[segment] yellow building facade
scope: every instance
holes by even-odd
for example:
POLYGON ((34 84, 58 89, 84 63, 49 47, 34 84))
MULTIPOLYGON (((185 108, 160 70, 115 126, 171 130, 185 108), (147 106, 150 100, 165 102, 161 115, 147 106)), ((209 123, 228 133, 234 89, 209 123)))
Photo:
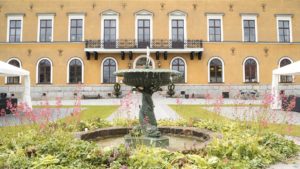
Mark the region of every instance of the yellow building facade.
MULTIPOLYGON (((178 85, 180 90, 187 90, 191 89, 199 93, 210 90, 220 93, 234 89, 236 94, 241 89, 255 89, 263 92, 270 88, 272 70, 300 59, 300 0, 294 0, 254 0, 250 1, 238 0, 167 0, 163 1, 137 0, 54 0, 50 1, 44 0, 0 0, 0 60, 13 64, 12 59, 19 63, 21 67, 30 71, 34 95, 37 99, 44 92, 54 97, 59 96, 65 92, 64 96, 72 97, 72 92, 67 93, 79 83, 86 88, 87 94, 96 91, 108 91, 112 89, 112 84, 121 80, 113 77, 112 71, 138 67, 142 62, 146 52, 145 48, 149 46, 151 53, 153 68, 169 68, 182 71, 183 77, 178 85)), ((2 91, 18 91, 23 79, 3 78, 0 81, 2 91)), ((300 80, 296 77, 282 77, 283 86, 295 90, 300 80)), ((190 94, 195 92, 189 90, 190 94)))

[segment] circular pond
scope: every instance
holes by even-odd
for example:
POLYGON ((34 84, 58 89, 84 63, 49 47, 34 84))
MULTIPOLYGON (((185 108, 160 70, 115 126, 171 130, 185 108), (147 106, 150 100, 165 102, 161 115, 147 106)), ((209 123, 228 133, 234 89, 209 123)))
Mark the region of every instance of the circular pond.
MULTIPOLYGON (((163 135, 166 136, 169 140, 169 146, 165 148, 171 151, 181 151, 186 150, 199 149, 203 148, 206 144, 206 140, 201 139, 194 137, 186 136, 188 137, 173 135, 167 134, 169 135, 163 135)), ((94 141, 101 147, 105 148, 106 147, 116 147, 120 145, 125 143, 124 138, 124 136, 118 136, 120 137, 101 138, 99 138, 92 141, 94 141)))
MULTIPOLYGON (((195 128, 189 127, 171 127, 166 126, 158 128, 163 135, 164 136, 169 138, 169 146, 165 148, 171 151, 179 151, 196 149, 200 149, 204 147, 208 142, 210 140, 210 136, 209 132, 195 128)), ((111 128, 104 128, 92 131, 78 133, 77 136, 81 139, 94 141, 102 147, 115 147, 121 144, 125 144, 124 136, 130 132, 131 128, 129 127, 113 127, 111 128)))

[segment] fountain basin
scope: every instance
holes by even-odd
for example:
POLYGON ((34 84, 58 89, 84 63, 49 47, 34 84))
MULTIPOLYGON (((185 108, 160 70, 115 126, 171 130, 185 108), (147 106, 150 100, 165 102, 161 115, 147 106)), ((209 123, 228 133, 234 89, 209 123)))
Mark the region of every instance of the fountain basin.
MULTIPOLYGON (((206 144, 210 142, 211 138, 210 132, 206 130, 190 127, 182 127, 166 126, 158 127, 159 131, 164 135, 158 139, 168 139, 169 146, 165 145, 167 142, 160 142, 154 145, 153 143, 149 145, 162 147, 166 148, 172 151, 181 151, 191 149, 198 149, 203 148, 206 144)), ((108 128, 103 128, 92 131, 75 133, 77 137, 83 140, 90 140, 99 143, 99 146, 108 147, 113 146, 117 146, 120 144, 125 144, 126 138, 129 132, 133 128, 129 127, 112 127, 108 128)), ((136 143, 146 145, 136 139, 136 143)), ((136 145, 134 143, 133 147, 136 145)))
POLYGON ((180 72, 174 70, 164 69, 129 69, 125 70, 121 70, 114 73, 117 76, 123 77, 123 83, 127 85, 136 87, 139 86, 145 87, 158 86, 163 86, 168 85, 171 81, 170 77, 174 77, 174 78, 181 74, 180 73, 180 72))

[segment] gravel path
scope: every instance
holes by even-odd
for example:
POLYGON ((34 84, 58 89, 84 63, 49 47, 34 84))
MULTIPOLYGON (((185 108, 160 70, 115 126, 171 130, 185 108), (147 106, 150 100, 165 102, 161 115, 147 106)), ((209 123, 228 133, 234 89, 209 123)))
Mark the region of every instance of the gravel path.
MULTIPOLYGON (((129 95, 124 98, 120 101, 121 103, 120 109, 107 118, 107 120, 112 121, 114 120, 112 119, 122 118, 137 119, 138 117, 141 104, 141 94, 136 94, 132 95, 129 95)), ((165 98, 162 98, 156 95, 153 99, 154 105, 155 105, 154 110, 157 121, 158 120, 166 119, 171 120, 176 120, 180 118, 180 116, 166 104, 161 101, 165 98)))
POLYGON ((244 106, 240 107, 221 107, 217 108, 213 107, 206 107, 206 109, 213 112, 217 112, 221 115, 228 118, 233 119, 245 120, 248 121, 260 119, 264 118, 273 123, 286 123, 300 125, 300 113, 296 112, 291 112, 287 111, 277 110, 266 109, 262 107, 256 106, 248 107, 250 106, 244 106))
POLYGON ((29 115, 23 114, 25 113, 19 113, 16 115, 9 114, 0 117, 0 127, 5 126, 14 126, 24 124, 32 124, 34 120, 36 123, 40 123, 43 122, 47 120, 52 122, 65 117, 68 116, 70 116, 73 111, 73 108, 58 108, 60 109, 54 108, 43 109, 39 108, 34 108, 33 111, 33 113, 29 115), (30 119, 35 119, 33 120, 28 120, 30 119))

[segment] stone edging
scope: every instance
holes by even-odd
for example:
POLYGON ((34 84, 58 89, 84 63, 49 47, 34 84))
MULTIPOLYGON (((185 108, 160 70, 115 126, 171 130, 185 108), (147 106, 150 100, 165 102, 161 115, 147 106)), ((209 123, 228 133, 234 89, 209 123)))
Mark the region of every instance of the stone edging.
MULTIPOLYGON (((75 133, 75 137, 84 140, 91 140, 95 139, 100 138, 114 137, 128 134, 132 127, 111 127, 107 128, 101 128, 96 130, 84 132, 79 132, 75 133)), ((183 136, 190 136, 198 138, 201 138, 206 141, 210 141, 212 137, 210 132, 209 131, 196 128, 192 127, 186 127, 166 126, 161 126, 159 127, 158 127, 162 134, 171 134, 183 136)))

